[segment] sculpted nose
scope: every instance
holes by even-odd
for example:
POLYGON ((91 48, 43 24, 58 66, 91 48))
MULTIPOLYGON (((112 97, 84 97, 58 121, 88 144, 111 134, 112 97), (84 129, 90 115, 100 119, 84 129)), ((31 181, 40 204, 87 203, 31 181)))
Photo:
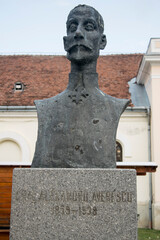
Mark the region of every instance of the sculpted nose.
POLYGON ((77 28, 77 29, 74 36, 75 40, 79 40, 84 39, 84 36, 82 30, 79 28, 77 28))

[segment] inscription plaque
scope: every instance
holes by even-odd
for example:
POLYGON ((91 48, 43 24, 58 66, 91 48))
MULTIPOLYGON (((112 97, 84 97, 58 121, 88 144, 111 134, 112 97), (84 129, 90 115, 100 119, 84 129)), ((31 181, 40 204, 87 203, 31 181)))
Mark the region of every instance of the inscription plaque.
POLYGON ((135 240, 137 235, 136 230, 137 226, 136 221, 136 175, 134 170, 88 169, 42 169, 15 169, 13 176, 12 203, 10 240, 29 240, 36 239, 43 240, 47 239, 62 240, 112 240, 116 239, 131 240, 135 240))

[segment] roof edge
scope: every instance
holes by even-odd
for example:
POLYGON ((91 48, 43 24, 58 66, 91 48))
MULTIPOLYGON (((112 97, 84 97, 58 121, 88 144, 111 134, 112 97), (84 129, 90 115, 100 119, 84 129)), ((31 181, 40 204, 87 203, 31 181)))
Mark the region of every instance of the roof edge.
MULTIPOLYGON (((5 111, 12 111, 10 112, 19 111, 36 111, 36 106, 0 106, 0 112, 5 111)), ((134 107, 128 107, 127 106, 126 111, 145 111, 151 108, 149 107, 142 107, 144 106, 140 107, 136 107, 132 106, 134 107)))

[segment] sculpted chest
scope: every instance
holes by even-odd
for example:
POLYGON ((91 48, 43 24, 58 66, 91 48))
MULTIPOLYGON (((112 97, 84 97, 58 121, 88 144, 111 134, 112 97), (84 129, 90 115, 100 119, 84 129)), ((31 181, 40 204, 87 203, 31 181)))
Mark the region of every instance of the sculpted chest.
POLYGON ((93 94, 84 99, 77 104, 73 102, 71 98, 69 98, 68 93, 57 98, 53 98, 46 102, 37 103, 39 123, 39 129, 36 150, 34 159, 32 165, 36 165, 37 160, 42 165, 39 167, 59 167, 62 165, 65 167, 115 167, 115 141, 117 125, 119 120, 120 114, 116 109, 118 103, 101 95, 93 94))

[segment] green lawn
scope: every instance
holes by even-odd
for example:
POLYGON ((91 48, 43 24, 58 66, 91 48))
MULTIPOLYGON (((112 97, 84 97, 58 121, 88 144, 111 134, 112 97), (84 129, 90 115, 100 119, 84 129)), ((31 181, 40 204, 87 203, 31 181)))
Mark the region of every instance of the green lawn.
POLYGON ((160 240, 160 231, 147 229, 138 229, 138 240, 149 240, 147 239, 152 240, 158 240, 158 239, 160 240))

